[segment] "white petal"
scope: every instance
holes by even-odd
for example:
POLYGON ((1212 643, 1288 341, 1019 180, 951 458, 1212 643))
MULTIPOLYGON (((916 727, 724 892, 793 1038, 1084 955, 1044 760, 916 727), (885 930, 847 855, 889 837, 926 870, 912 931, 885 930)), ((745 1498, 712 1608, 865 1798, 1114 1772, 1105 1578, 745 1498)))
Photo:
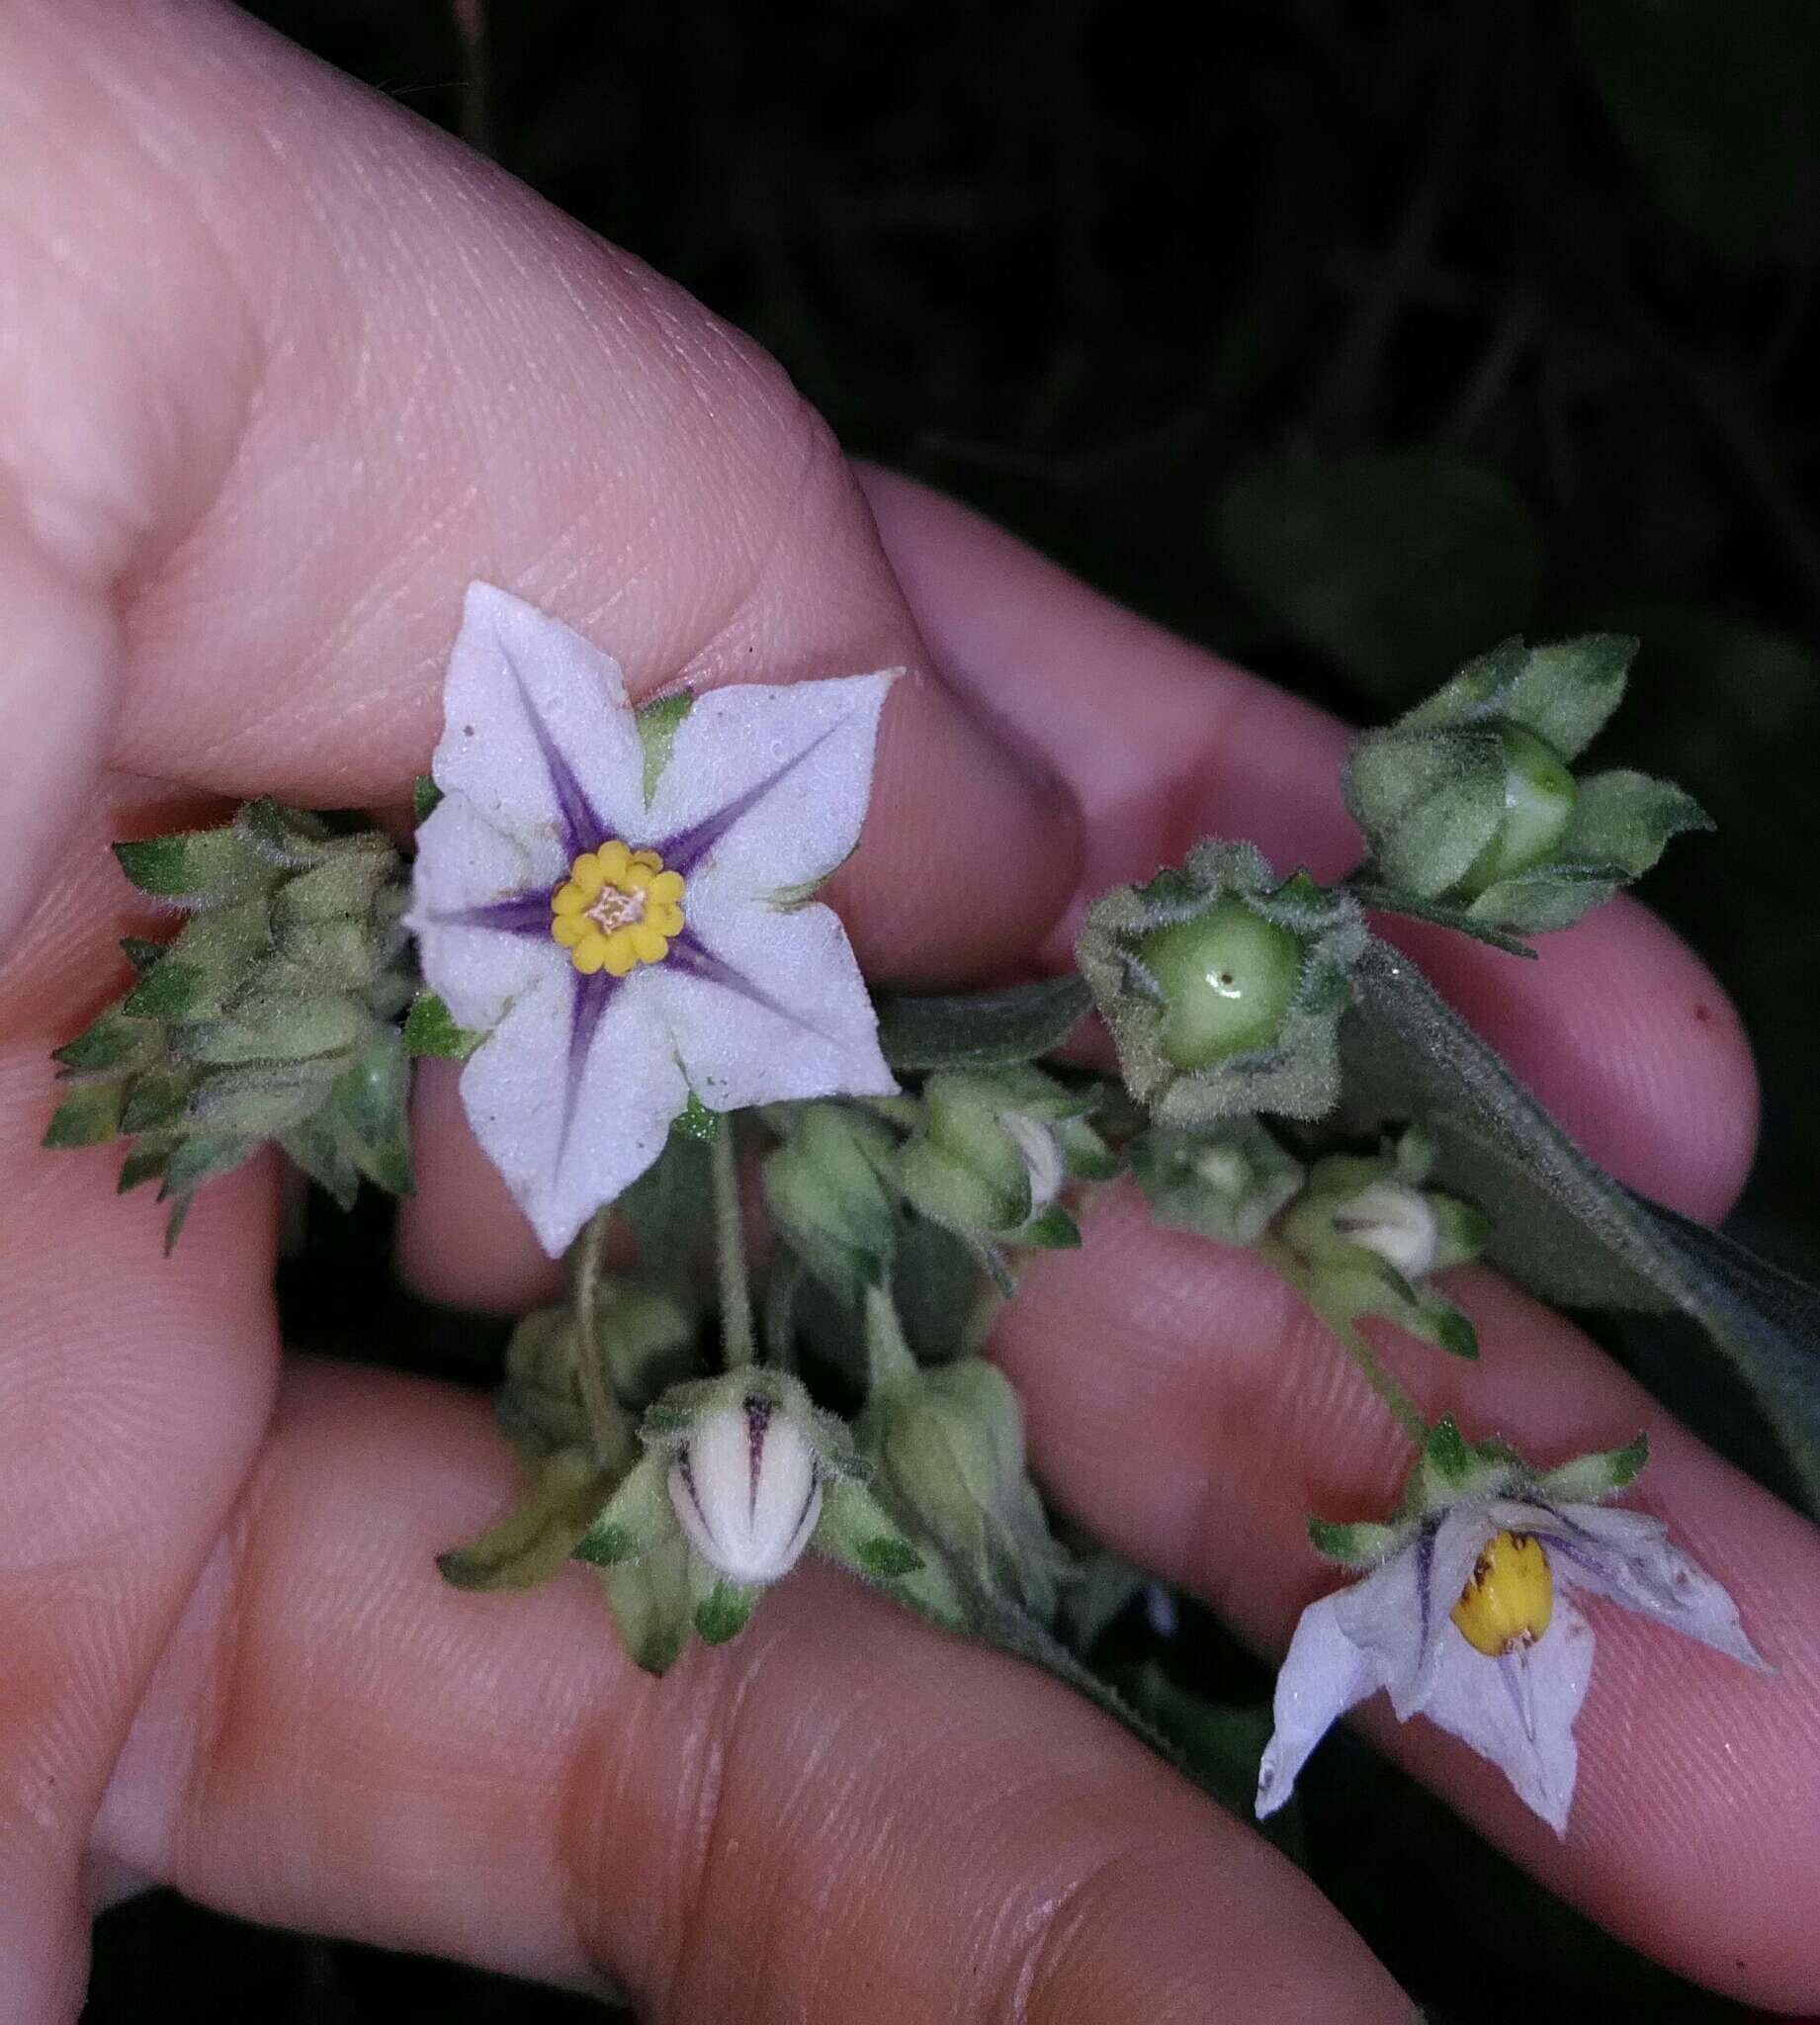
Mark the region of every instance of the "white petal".
POLYGON ((799 1558, 819 1517, 822 1499, 813 1453, 797 1426, 777 1415, 755 1427, 745 1409, 730 1406, 707 1413, 690 1433, 685 1453, 670 1472, 668 1484, 675 1515, 694 1548, 721 1576, 744 1586, 777 1581, 799 1558))
POLYGON ((413 866, 411 911, 404 924, 417 933, 435 920, 530 895, 546 896, 568 865, 560 839, 543 827, 504 832, 487 819, 464 793, 449 793, 416 831, 417 856, 413 866))
POLYGON ((1334 1598, 1339 1625, 1353 1642, 1370 1653, 1401 1720, 1422 1708, 1432 1669, 1436 1615, 1443 1621, 1460 1586, 1456 1582, 1436 1608, 1432 1576, 1436 1536, 1427 1533, 1334 1598))
POLYGON ((523 938, 532 947, 547 946, 560 960, 534 990, 520 999, 464 1069, 460 1091, 477 1138, 532 1223, 547 1254, 560 1256, 595 1209, 617 1197, 662 1151, 670 1121, 686 1106, 687 1093, 648 972, 613 986, 580 978, 559 945, 523 938), (583 994, 601 1008, 590 1037, 576 1013, 583 994))
POLYGON ((682 721, 644 827, 648 841, 680 842, 733 819, 691 876, 688 906, 702 906, 709 881, 725 882, 731 893, 751 899, 810 889, 839 865, 855 844, 869 800, 878 720, 895 671, 776 686, 733 684, 700 697, 682 721))
POLYGON ((814 903, 783 912, 760 904, 730 902, 724 888, 709 908, 688 899, 689 938, 675 945, 669 958, 645 974, 662 994, 670 1034, 689 1084, 704 1105, 717 1111, 837 1094, 890 1095, 898 1088, 878 1048, 876 1015, 840 923, 830 910, 814 903), (689 943, 699 943, 702 958, 691 957, 689 943))
POLYGON ((1503 1661, 1479 1653, 1450 1625, 1424 1713, 1503 1770, 1522 1801, 1564 1835, 1577 1774, 1577 1751, 1571 1729, 1587 1691, 1594 1655, 1593 1630, 1569 1600, 1557 1595, 1549 1629, 1536 1643, 1503 1661), (1506 1671, 1521 1665, 1527 1681, 1516 1688, 1506 1671))
POLYGON ((1309 1606, 1302 1615, 1277 1678, 1273 1704, 1274 1729, 1261 1757, 1255 1812, 1260 1819, 1286 1803, 1302 1766, 1332 1723, 1382 1684, 1384 1676, 1378 1654, 1356 1643, 1342 1627, 1338 1607, 1356 1591, 1344 1590, 1309 1606))
POLYGON ((1636 1612, 1753 1667, 1766 1667, 1743 1629, 1738 1609, 1723 1586, 1669 1541, 1664 1523, 1642 1513, 1584 1504, 1560 1506, 1557 1517, 1567 1525, 1551 1530, 1546 1518, 1535 1525, 1550 1552, 1551 1565, 1559 1580, 1610 1598, 1636 1612))
POLYGON ((499 588, 471 583, 445 685, 445 724, 433 760, 433 776, 446 795, 463 795, 496 830, 554 843, 560 854, 641 827, 644 818, 643 751, 618 663, 569 628, 499 588))

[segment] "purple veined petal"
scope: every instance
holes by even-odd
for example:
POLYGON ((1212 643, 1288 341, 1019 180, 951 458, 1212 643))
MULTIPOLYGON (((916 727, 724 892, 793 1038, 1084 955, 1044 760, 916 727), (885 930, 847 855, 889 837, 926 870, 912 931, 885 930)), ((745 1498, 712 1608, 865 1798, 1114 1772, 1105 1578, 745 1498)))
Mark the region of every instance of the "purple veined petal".
POLYGON ((1375 1680, 1386 1686, 1401 1720, 1420 1707, 1426 1684, 1425 1664, 1430 1648, 1430 1597, 1434 1531, 1424 1527, 1410 1544, 1332 1598, 1337 1626, 1353 1644, 1371 1657, 1375 1680))
POLYGON ((1400 1693, 1396 1681, 1390 1685, 1398 1719, 1405 1720, 1426 1707, 1443 1651, 1459 1634, 1451 1616, 1487 1543, 1502 1529, 1483 1502, 1468 1500, 1449 1507, 1433 1530, 1425 1576, 1422 1660, 1416 1676, 1400 1693))
POLYGON ((1501 1661, 1477 1652, 1457 1631, 1440 1646, 1440 1661, 1423 1714, 1501 1768, 1521 1800, 1563 1836, 1565 1832, 1577 1777, 1577 1749, 1572 1732, 1590 1681, 1594 1652, 1593 1630, 1568 1598, 1557 1596, 1549 1629, 1532 1644, 1501 1661), (1524 1678, 1514 1687, 1507 1674, 1513 1665, 1521 1667, 1524 1678))
POLYGON ((1603 1595, 1657 1623, 1718 1650, 1748 1666, 1769 1670, 1742 1628, 1739 1610, 1724 1587, 1668 1539, 1665 1523, 1643 1513, 1580 1504, 1563 1506, 1536 1527, 1559 1582, 1603 1595))
POLYGON ((1351 1590, 1319 1600, 1303 1612, 1276 1680, 1273 1702, 1274 1728, 1260 1761, 1255 1812, 1261 1820, 1287 1802, 1300 1771, 1321 1738, 1336 1720, 1384 1683, 1383 1667, 1377 1650, 1354 1641, 1342 1626, 1338 1607, 1351 1590))
MULTIPOLYGON (((548 1255, 561 1256, 595 1209, 616 1198, 655 1160, 689 1096, 658 1006, 638 975, 614 985, 575 973, 564 950, 546 940, 556 959, 555 982, 520 999, 464 1068, 460 1091, 477 1137, 528 1217, 548 1255)), ((529 939, 494 935, 493 941, 534 946, 529 939)))
POLYGON ((418 828, 410 909, 404 924, 419 935, 434 922, 463 920, 478 926, 477 916, 531 894, 541 899, 544 931, 548 934, 549 893, 566 866, 559 840, 545 830, 509 831, 498 828, 463 795, 448 795, 418 828))
POLYGON ((898 1087, 878 1048, 876 1014, 841 925, 829 909, 812 903, 789 911, 726 905, 725 900, 704 924, 691 911, 688 930, 650 975, 663 1000, 668 1028, 688 1084, 705 1106, 718 1111, 837 1094, 888 1095, 898 1087))
POLYGON ((450 658, 444 697, 445 721, 431 770, 446 797, 462 796, 480 817, 506 835, 532 840, 554 863, 547 884, 580 851, 644 826, 643 750, 618 664, 572 630, 503 590, 477 581, 468 589, 463 622, 450 658))
POLYGON ((537 936, 507 933, 464 920, 412 915, 409 922, 417 936, 420 967, 427 986, 444 1000, 457 1025, 491 1033, 520 1005, 546 992, 566 996, 574 972, 566 954, 546 931, 537 936))
POLYGON ((780 685, 729 685, 699 697, 681 723, 647 817, 646 832, 669 864, 691 880, 690 899, 699 900, 698 882, 712 876, 748 901, 803 890, 822 880, 848 855, 857 839, 870 796, 879 716, 896 671, 780 685))
POLYGON ((790 1569, 801 1554, 820 1515, 823 1494, 812 1449, 794 1421, 777 1413, 770 1399, 752 1398, 739 1405, 730 1403, 703 1414, 671 1468, 667 1485, 677 1519, 695 1551, 724 1578, 745 1586, 774 1582, 790 1569))

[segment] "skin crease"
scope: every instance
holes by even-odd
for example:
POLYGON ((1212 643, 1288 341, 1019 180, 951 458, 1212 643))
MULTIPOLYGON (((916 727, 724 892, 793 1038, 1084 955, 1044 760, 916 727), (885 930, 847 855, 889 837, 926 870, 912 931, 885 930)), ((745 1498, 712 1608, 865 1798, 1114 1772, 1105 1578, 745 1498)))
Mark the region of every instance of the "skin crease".
MULTIPOLYGON (((116 1199, 109 1157, 43 1155, 48 1049, 120 988, 112 938, 138 925, 104 849, 244 791, 394 807, 433 743, 439 675, 468 576, 498 579, 613 647, 635 686, 911 666, 892 702, 867 838, 832 894, 872 974, 935 983, 1054 958, 1081 897, 1215 826, 1280 852, 1343 853, 1328 722, 1106 604, 940 500, 878 485, 884 545, 827 437, 749 343, 451 144, 233 16, 201 7, 13 0, 0 18, 0 271, 10 370, 0 381, 0 580, 10 637, 44 643, 0 671, 0 726, 31 725, 34 762, 0 802, 0 1181, 9 1209, 0 1236, 0 1976, 26 2025, 74 2016, 84 1972, 86 1890, 137 1874, 262 1918, 409 1944, 573 1981, 604 1965, 657 2016, 890 2017, 1395 2019, 1409 2007, 1306 1881, 1076 1702, 1026 1670, 944 1639, 829 1576, 791 1582, 739 1643, 650 1684, 620 1657, 581 1570, 534 1598, 462 1597, 437 1583, 428 1557, 498 1510, 512 1474, 479 1403, 395 1377, 310 1367, 280 1394, 270 1293, 275 1177, 255 1167, 208 1190, 170 1263, 151 1202, 116 1199), (940 904, 984 860, 984 908, 940 904)), ((1482 1769, 1417 1727, 1386 1740, 1492 1831, 1641 1945, 1758 2002, 1820 2002, 1803 1881, 1813 1874, 1813 1535, 1664 1423, 1579 1338, 1482 1277, 1464 1289, 1487 1335, 1482 1370, 1423 1365, 1433 1402, 1554 1453, 1650 1423, 1662 1453, 1644 1496, 1735 1589, 1781 1682, 1711 1669, 1603 1612, 1582 1806, 1565 1858, 1482 1769), (1746 1933, 1690 1847, 1751 1878, 1746 1933)), ((1173 1567, 1267 1646, 1324 1579, 1299 1548, 1301 1510, 1366 1511, 1395 1471, 1373 1405, 1245 1262, 1139 1229, 1109 1196, 1082 1260, 1046 1266, 1001 1333, 1049 1488, 1152 1565, 1173 1567), (1093 1334, 1052 1316, 1053 1362, 1030 1327, 1095 1261, 1093 1334)), ((1436 945, 1435 969, 1562 1115, 1639 1188, 1711 1213, 1749 1159, 1749 1061, 1711 979, 1638 909, 1551 942, 1526 1008, 1474 951, 1436 945)), ((525 1236, 467 1144, 443 1087, 419 1118, 425 1189, 403 1243, 415 1276, 451 1297, 509 1300, 526 1279, 525 1236)))

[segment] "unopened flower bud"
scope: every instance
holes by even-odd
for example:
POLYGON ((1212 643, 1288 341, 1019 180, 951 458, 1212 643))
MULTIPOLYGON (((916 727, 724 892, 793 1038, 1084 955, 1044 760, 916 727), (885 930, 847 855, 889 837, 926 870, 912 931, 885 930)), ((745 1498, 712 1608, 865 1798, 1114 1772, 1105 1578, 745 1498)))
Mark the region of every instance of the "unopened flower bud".
POLYGON ((754 1392, 697 1417, 675 1453, 668 1475, 669 1494, 678 1521, 695 1551, 724 1579, 745 1587, 774 1583, 793 1567, 814 1532, 823 1497, 816 1453, 793 1418, 762 1392, 754 1392))
POLYGON ((1434 1269, 1439 1249, 1440 1218, 1427 1193, 1402 1182, 1387 1179, 1373 1183, 1333 1211, 1333 1228, 1351 1242, 1385 1261, 1411 1281, 1420 1280, 1434 1269))
POLYGON ((1569 767, 1545 742, 1517 724, 1506 723, 1498 727, 1503 759, 1502 812, 1492 835, 1454 890, 1461 898, 1474 899, 1502 880, 1516 877, 1550 858, 1567 831, 1579 791, 1569 767))

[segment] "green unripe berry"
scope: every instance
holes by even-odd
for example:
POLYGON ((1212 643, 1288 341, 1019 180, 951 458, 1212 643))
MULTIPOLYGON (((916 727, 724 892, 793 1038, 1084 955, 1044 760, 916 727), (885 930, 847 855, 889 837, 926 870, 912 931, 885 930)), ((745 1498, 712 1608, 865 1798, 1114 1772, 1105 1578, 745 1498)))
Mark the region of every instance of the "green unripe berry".
POLYGON ((1159 1041, 1163 1055, 1179 1071, 1192 1072, 1239 1054, 1264 1049, 1274 1042, 1298 991, 1304 960, 1303 942, 1292 930, 1264 919, 1237 899, 1222 901, 1200 916, 1151 931, 1136 943, 1136 955, 1163 991, 1167 1009, 1159 1041))
POLYGON ((1454 889, 1462 898, 1475 899, 1502 880, 1519 875, 1548 858, 1565 834, 1577 800, 1578 788, 1569 768, 1546 743, 1521 726, 1507 723, 1499 727, 1505 761, 1504 812, 1496 832, 1454 889))

